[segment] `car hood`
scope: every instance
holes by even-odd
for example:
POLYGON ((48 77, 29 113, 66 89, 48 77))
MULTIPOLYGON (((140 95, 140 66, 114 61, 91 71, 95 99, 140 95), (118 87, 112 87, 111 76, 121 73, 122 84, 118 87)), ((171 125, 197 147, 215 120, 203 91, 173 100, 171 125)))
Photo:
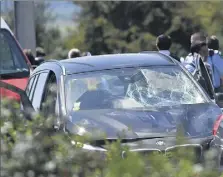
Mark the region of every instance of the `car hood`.
POLYGON ((204 103, 206 104, 186 105, 170 106, 160 107, 152 109, 137 109, 133 110, 115 109, 93 110, 85 110, 75 111, 71 112, 69 116, 66 124, 66 128, 70 133, 82 135, 87 134, 92 136, 97 139, 101 139, 105 132, 107 138, 117 138, 121 136, 125 136, 125 138, 140 138, 153 136, 157 136, 159 137, 164 135, 169 136, 175 136, 179 129, 185 135, 191 137, 200 137, 200 138, 212 135, 212 131, 215 121, 222 113, 220 109, 216 104, 212 103, 204 103))

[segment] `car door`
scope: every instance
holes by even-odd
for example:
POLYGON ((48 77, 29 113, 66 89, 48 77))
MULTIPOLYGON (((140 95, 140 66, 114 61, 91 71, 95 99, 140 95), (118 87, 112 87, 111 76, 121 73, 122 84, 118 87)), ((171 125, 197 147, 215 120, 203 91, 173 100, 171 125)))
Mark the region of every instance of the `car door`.
POLYGON ((26 112, 31 110, 31 112, 40 112, 38 111, 45 113, 58 114, 59 110, 57 88, 56 76, 53 74, 49 74, 49 71, 44 71, 42 72, 34 75, 30 77, 27 87, 25 91, 19 88, 7 83, 3 81, 0 81, 0 88, 2 88, 10 91, 14 93, 19 95, 21 97, 21 101, 20 101, 23 112, 26 112))
POLYGON ((57 87, 58 87, 57 83, 57 79, 56 75, 53 71, 49 70, 43 70, 45 71, 38 72, 38 73, 31 76, 28 83, 25 91, 29 99, 32 103, 33 106, 36 111, 47 112, 56 113, 56 105, 58 102, 58 96, 57 87))
POLYGON ((53 72, 51 72, 46 81, 45 89, 44 90, 41 104, 40 109, 44 114, 50 115, 54 114, 53 115, 57 114, 58 100, 58 88, 56 76, 53 72))
POLYGON ((51 71, 47 78, 45 86, 41 103, 40 108, 41 113, 43 114, 45 118, 53 117, 53 125, 54 129, 58 131, 61 127, 61 121, 59 104, 59 96, 58 89, 59 87, 57 83, 57 78, 55 74, 51 71))
MULTIPOLYGON (((15 40, 10 33, 10 32, 5 29, 0 28, 0 33, 0 68, 1 80, 22 89, 25 89, 30 73, 30 68, 29 63, 24 55, 22 51, 17 44, 15 40)), ((11 98, 15 100, 19 101, 19 96, 13 92, 1 88, 1 96, 11 98)))
POLYGON ((22 105, 23 109, 23 112, 26 118, 31 120, 31 116, 34 111, 34 109, 31 102, 28 97, 25 91, 13 85, 12 85, 0 80, 0 88, 3 89, 7 90, 11 92, 20 96, 20 101, 22 105))
POLYGON ((40 110, 41 105, 44 92, 44 91, 46 84, 47 79, 49 74, 49 71, 46 70, 38 73, 30 77, 29 82, 26 89, 26 93, 30 100, 35 111, 39 112, 40 110))

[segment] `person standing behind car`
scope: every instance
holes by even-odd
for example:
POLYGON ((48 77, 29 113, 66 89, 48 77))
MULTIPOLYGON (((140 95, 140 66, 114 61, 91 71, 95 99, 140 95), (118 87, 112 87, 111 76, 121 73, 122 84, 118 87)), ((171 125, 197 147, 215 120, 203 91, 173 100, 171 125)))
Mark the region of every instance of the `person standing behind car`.
POLYGON ((209 95, 213 100, 214 98, 214 88, 213 88, 210 76, 211 72, 207 68, 207 63, 205 64, 206 61, 208 56, 208 49, 206 41, 206 39, 204 36, 200 36, 200 39, 198 36, 195 40, 191 40, 191 52, 186 58, 184 64, 185 68, 190 72, 198 83, 200 83, 200 84, 209 95))
POLYGON ((175 55, 170 52, 170 48, 172 44, 172 42, 171 37, 163 34, 159 36, 158 36, 156 40, 156 46, 159 52, 166 55, 170 56, 180 62, 180 58, 179 58, 175 55))
POLYGON ((81 57, 81 53, 79 49, 75 48, 71 49, 68 53, 68 58, 74 58, 81 57))
MULTIPOLYGON (((191 45, 197 41, 201 41, 205 43, 207 43, 208 39, 207 41, 207 38, 205 34, 200 32, 195 32, 197 33, 192 34, 190 40, 191 45)), ((193 54, 191 53, 189 53, 186 57, 183 62, 186 63, 191 63, 193 60, 193 54)), ((205 55, 203 60, 206 61, 207 61, 208 53, 208 48, 207 50, 206 57, 205 55)))
POLYGON ((46 55, 43 48, 39 47, 37 47, 36 50, 36 58, 35 59, 37 67, 39 65, 43 62, 44 62, 45 59, 44 59, 46 55))
POLYGON ((210 64, 212 71, 213 75, 212 76, 213 83, 215 90, 215 92, 223 92, 223 59, 220 54, 219 49, 219 42, 216 36, 212 35, 208 40, 209 55, 208 59, 208 63, 210 64))
MULTIPOLYGON (((213 79, 213 75, 212 71, 211 66, 208 62, 208 55, 209 57, 207 42, 208 44, 208 39, 206 35, 204 33, 198 32, 196 33, 195 33, 191 35, 191 40, 190 38, 191 45, 192 45, 199 41, 204 44, 202 48, 203 48, 202 52, 200 53, 202 57, 201 57, 204 64, 208 72, 208 73, 210 76, 212 83, 214 83, 213 79)), ((191 66, 192 63, 194 63, 193 57, 194 58, 192 53, 189 53, 187 57, 185 58, 184 63, 184 64, 186 63, 190 63, 190 65, 187 65, 186 68, 191 72, 193 72, 194 67, 191 66)), ((191 46, 192 48, 194 47, 192 46, 191 46)))
POLYGON ((189 72, 193 73, 196 67, 195 68, 196 63, 195 65, 194 54, 195 54, 196 56, 196 52, 200 52, 199 53, 203 62, 207 69, 209 74, 211 75, 210 65, 207 63, 208 55, 207 38, 205 34, 203 33, 198 32, 193 34, 192 33, 190 41, 191 43, 191 53, 189 53, 182 63, 183 63, 188 70, 189 72), (195 53, 193 54, 192 52, 193 52, 195 53))
POLYGON ((30 62, 33 67, 35 64, 35 59, 33 54, 32 53, 31 49, 24 49, 23 51, 26 56, 30 62))

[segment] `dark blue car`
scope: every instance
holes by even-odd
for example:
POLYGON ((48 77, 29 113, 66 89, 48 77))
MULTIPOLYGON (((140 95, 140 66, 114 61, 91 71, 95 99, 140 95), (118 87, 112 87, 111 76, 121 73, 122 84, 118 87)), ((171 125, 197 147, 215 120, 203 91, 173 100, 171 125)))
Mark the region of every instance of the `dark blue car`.
POLYGON ((223 117, 222 112, 218 105, 210 99, 210 97, 193 78, 178 62, 167 56, 156 52, 149 52, 145 54, 124 54, 91 56, 87 56, 79 58, 56 61, 48 61, 37 67, 31 75, 26 91, 23 106, 25 109, 27 104, 36 111, 41 111, 55 114, 55 127, 68 133, 81 135, 90 134, 95 142, 100 142, 94 146, 90 144, 83 147, 101 151, 106 151, 106 147, 102 136, 105 132, 108 140, 114 141, 121 136, 123 144, 130 145, 131 151, 148 152, 156 152, 165 153, 179 149, 192 148, 196 153, 196 159, 198 163, 202 161, 204 153, 213 148, 217 149, 218 157, 216 161, 218 166, 223 163, 222 153, 223 149, 223 117), (177 131, 181 128, 187 140, 187 143, 178 144, 176 140, 177 131), (45 104, 50 100, 51 104, 45 104))

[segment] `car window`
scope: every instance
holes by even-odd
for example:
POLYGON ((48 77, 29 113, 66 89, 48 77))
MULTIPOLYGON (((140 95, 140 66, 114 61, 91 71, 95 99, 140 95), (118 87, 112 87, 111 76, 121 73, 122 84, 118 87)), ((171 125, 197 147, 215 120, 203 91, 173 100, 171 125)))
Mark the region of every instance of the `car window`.
POLYGON ((29 68, 25 58, 21 50, 17 44, 15 40, 10 34, 7 30, 1 29, 0 30, 0 70, 1 74, 16 73, 22 72, 26 71, 28 77, 29 73, 29 68))
POLYGON ((205 94, 198 87, 185 73, 181 68, 173 66, 163 67, 165 66, 159 67, 137 68, 126 68, 102 71, 98 72, 91 72, 83 74, 75 74, 68 76, 66 89, 67 97, 67 105, 68 111, 82 109, 100 109, 119 108, 128 109, 152 107, 163 106, 168 106, 184 104, 198 104, 207 102, 205 94))
POLYGON ((27 96, 29 96, 31 89, 33 85, 33 83, 35 79, 36 76, 34 76, 30 78, 26 88, 26 92, 27 96))
POLYGON ((34 94, 32 99, 32 103, 33 107, 36 111, 40 109, 40 105, 42 100, 43 93, 47 78, 48 74, 48 72, 42 72, 44 73, 40 73, 37 81, 36 86, 34 90, 34 94))
POLYGON ((57 89, 56 76, 53 74, 51 74, 46 83, 46 86, 44 91, 43 96, 41 107, 41 111, 43 111, 46 115, 46 113, 49 114, 47 113, 54 114, 55 112, 57 96, 57 89))

